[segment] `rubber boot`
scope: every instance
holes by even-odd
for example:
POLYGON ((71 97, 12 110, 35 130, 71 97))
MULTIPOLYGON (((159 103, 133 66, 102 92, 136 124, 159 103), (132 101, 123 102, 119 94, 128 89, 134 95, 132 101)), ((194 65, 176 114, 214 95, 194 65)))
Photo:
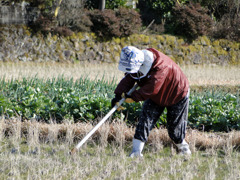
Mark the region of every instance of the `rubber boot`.
POLYGON ((191 155, 191 151, 190 151, 188 143, 184 140, 183 141, 183 142, 179 144, 176 144, 176 145, 178 149, 178 153, 181 155, 191 155))
POLYGON ((142 157, 143 156, 141 152, 142 152, 143 148, 145 143, 139 140, 134 138, 133 141, 133 146, 132 151, 129 156, 132 158, 137 157, 142 157))

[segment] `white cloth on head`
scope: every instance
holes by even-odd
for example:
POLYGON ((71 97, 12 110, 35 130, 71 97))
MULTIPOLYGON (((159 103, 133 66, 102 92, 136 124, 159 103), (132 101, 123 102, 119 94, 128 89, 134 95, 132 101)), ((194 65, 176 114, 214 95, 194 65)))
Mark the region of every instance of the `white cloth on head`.
POLYGON ((142 65, 144 61, 144 53, 142 51, 135 47, 131 46, 127 46, 123 48, 120 55, 120 59, 118 69, 121 71, 128 73, 137 73, 142 65))
POLYGON ((143 75, 143 77, 145 77, 151 68, 154 60, 153 53, 150 51, 144 49, 144 50, 141 51, 144 53, 144 59, 143 63, 140 68, 139 70, 143 75))

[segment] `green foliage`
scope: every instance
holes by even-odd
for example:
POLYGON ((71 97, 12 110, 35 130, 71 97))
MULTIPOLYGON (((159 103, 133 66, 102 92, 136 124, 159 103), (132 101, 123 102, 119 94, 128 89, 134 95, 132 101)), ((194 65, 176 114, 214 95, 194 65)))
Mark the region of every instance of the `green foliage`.
MULTIPOLYGON (((127 0, 106 0, 105 3, 105 8, 108 9, 118 9, 120 7, 126 7, 126 4, 127 0)), ((85 8, 90 9, 88 10, 98 9, 99 5, 99 0, 89 0, 85 2, 85 8)))
MULTIPOLYGON (((111 99, 114 97, 115 81, 108 83, 103 80, 99 81, 91 81, 86 78, 81 78, 76 81, 69 79, 60 78, 45 80, 35 78, 31 79, 24 79, 21 81, 16 80, 6 81, 3 78, 0 82, 0 115, 7 117, 19 116, 23 119, 29 119, 34 118, 38 120, 48 122, 51 120, 55 120, 60 123, 64 120, 74 120, 74 122, 83 121, 91 121, 104 116, 111 110, 111 99)), ((227 93, 223 91, 218 91, 213 89, 212 91, 193 92, 190 97, 189 114, 189 125, 193 128, 203 129, 207 131, 229 131, 233 129, 240 130, 240 108, 239 93, 227 93)), ((136 125, 141 109, 142 103, 134 103, 130 104, 123 104, 127 108, 121 112, 114 113, 113 118, 118 118, 125 119, 129 125, 136 125)), ((166 125, 166 109, 158 121, 157 126, 166 125)))
POLYGON ((85 2, 84 7, 85 8, 89 10, 98 9, 99 3, 99 1, 97 0, 89 0, 85 2))
POLYGON ((52 13, 53 13, 54 8, 53 10, 53 8, 55 4, 54 5, 55 1, 56 0, 28 0, 28 3, 29 1, 31 7, 38 7, 41 12, 41 14, 45 15, 43 16, 48 16, 52 13))
POLYGON ((106 9, 117 9, 121 7, 126 7, 127 0, 106 0, 106 9))
POLYGON ((7 82, 3 80, 0 82, 1 86, 0 91, 0 112, 8 117, 15 116, 20 116, 24 119, 36 118, 38 120, 43 120, 47 122, 51 119, 61 122, 64 119, 69 118, 73 118, 75 122, 80 120, 87 121, 92 120, 104 114, 106 114, 110 106, 110 101, 106 101, 112 96, 106 92, 113 92, 113 87, 103 81, 92 82, 86 79, 80 79, 75 82, 72 80, 66 80, 62 78, 55 79, 44 81, 36 78, 31 80, 24 79, 21 81, 13 81, 7 82))
POLYGON ((197 94, 193 94, 190 99, 189 116, 190 126, 193 127, 198 128, 202 128, 207 131, 211 130, 218 131, 226 131, 226 132, 233 129, 240 129, 240 113, 239 94, 234 95, 221 92, 215 92, 213 89, 211 93, 211 91, 205 92, 201 95, 197 94))
POLYGON ((138 7, 140 10, 144 23, 144 24, 148 25, 154 18, 156 24, 161 24, 163 19, 167 18, 171 12, 175 4, 175 0, 139 0, 138 3, 138 7))
POLYGON ((160 0, 153 0, 151 1, 150 1, 152 5, 152 8, 156 11, 160 11, 160 13, 164 15, 164 14, 168 14, 172 8, 174 6, 175 2, 174 0, 164 0, 166 1, 160 0))

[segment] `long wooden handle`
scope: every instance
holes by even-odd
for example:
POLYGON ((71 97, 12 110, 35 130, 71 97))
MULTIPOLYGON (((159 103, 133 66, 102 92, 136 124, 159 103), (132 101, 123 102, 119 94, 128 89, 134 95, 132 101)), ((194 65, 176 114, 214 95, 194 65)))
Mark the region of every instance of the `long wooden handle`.
MULTIPOLYGON (((119 101, 120 102, 116 104, 107 114, 87 135, 77 144, 75 148, 72 149, 70 153, 73 154, 75 154, 78 150, 92 135, 108 118, 112 115, 125 100, 126 98, 124 97, 119 101)), ((138 85, 136 84, 127 94, 127 95, 131 95, 133 91, 135 91, 137 89, 138 85)))

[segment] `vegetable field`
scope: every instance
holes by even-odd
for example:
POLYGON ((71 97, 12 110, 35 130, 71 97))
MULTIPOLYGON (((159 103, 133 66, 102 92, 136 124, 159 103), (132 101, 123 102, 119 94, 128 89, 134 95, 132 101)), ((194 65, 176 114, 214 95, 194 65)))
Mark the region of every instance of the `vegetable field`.
MULTIPOLYGON (((113 79, 112 82, 106 81, 102 77, 102 80, 90 80, 87 78, 80 78, 76 80, 61 77, 49 79, 42 79, 35 77, 30 78, 24 78, 21 80, 5 80, 3 77, 0 81, 0 116, 4 116, 7 118, 16 117, 20 117, 23 119, 35 119, 44 122, 55 122, 60 123, 64 121, 83 122, 91 122, 104 116, 111 108, 111 99, 114 95, 114 90, 116 86, 116 82, 113 79)), ((193 88, 190 95, 189 120, 189 126, 193 128, 209 131, 221 131, 240 130, 240 96, 238 86, 235 91, 227 92, 224 87, 207 87, 200 90, 193 88)), ((125 104, 126 110, 115 113, 111 119, 119 118, 125 121, 130 125, 136 124, 138 116, 141 110, 141 103, 135 103, 131 104, 125 104)), ((161 126, 166 124, 166 113, 165 111, 158 121, 157 126, 161 126)))
POLYGON ((92 136, 75 156, 70 156, 69 152, 94 126, 111 108, 110 102, 117 83, 124 75, 118 72, 116 65, 91 64, 84 66, 80 64, 17 63, 1 63, 0 68, 0 170, 0 179, 142 179, 211 179, 236 180, 240 178, 239 148, 240 102, 239 92, 240 86, 240 78, 239 67, 205 66, 190 66, 182 67, 189 80, 191 87, 189 114, 189 126, 186 138, 193 153, 191 157, 184 157, 178 156, 165 127, 166 121, 166 111, 157 123, 157 127, 153 129, 143 151, 144 157, 140 159, 128 159, 132 146, 131 142, 133 137, 141 108, 142 103, 124 104, 126 110, 115 112, 109 120, 101 126, 97 132, 92 136), (228 132, 216 132, 214 131, 224 131, 228 132))

